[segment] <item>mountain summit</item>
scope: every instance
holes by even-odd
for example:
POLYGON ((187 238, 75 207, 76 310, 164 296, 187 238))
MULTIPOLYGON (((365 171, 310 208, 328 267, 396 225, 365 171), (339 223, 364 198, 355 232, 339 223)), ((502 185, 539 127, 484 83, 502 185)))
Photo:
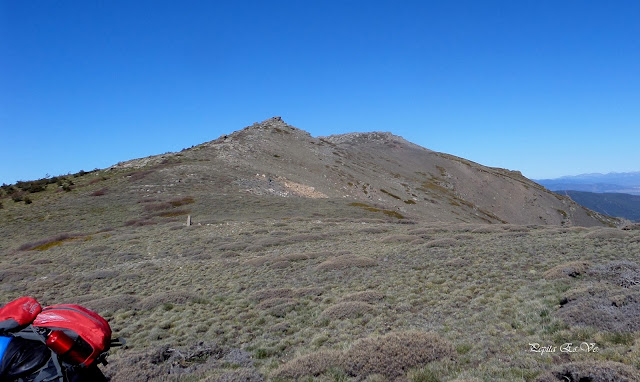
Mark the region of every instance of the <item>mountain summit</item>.
POLYGON ((426 221, 572 225, 611 225, 615 221, 585 209, 567 198, 554 194, 515 171, 483 166, 465 159, 427 149, 387 132, 355 133, 317 137, 288 124, 279 117, 274 117, 211 141, 176 153, 128 161, 114 166, 109 170, 144 169, 150 173, 144 182, 151 193, 179 192, 192 194, 196 189, 208 193, 251 197, 277 197, 284 203, 297 204, 296 198, 308 199, 307 207, 321 199, 340 201, 345 211, 385 211, 388 217, 418 218, 426 221))

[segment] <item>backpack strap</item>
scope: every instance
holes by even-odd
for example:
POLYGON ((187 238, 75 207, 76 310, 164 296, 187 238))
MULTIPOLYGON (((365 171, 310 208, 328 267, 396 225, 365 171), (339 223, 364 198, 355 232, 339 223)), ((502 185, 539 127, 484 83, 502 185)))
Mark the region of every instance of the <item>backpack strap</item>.
POLYGON ((46 344, 46 336, 38 331, 33 325, 30 325, 25 328, 17 332, 11 334, 12 336, 17 337, 23 338, 27 340, 42 342, 44 344, 46 344))
POLYGON ((51 352, 51 356, 49 360, 41 369, 37 371, 37 374, 35 378, 32 382, 65 382, 65 377, 59 359, 55 353, 51 352))

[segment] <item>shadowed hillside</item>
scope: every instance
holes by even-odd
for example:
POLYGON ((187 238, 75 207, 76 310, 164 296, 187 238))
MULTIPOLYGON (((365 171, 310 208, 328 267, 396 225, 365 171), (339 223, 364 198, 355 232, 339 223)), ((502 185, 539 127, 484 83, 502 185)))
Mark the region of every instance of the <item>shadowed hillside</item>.
POLYGON ((633 195, 622 193, 599 193, 576 191, 555 191, 559 194, 568 196, 573 200, 583 206, 597 212, 610 216, 614 216, 630 220, 636 222, 640 222, 640 195, 633 195))

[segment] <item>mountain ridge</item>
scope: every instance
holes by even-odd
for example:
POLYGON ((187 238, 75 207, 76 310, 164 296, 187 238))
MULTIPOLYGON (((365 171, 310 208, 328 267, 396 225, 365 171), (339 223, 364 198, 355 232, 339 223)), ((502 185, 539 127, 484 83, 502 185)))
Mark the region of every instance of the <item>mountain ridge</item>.
POLYGON ((572 176, 567 176, 551 179, 539 179, 535 181, 552 191, 560 191, 569 190, 600 193, 623 193, 635 195, 640 195, 640 172, 613 172, 605 174, 595 173, 583 174, 572 176))
POLYGON ((274 117, 177 153, 171 153, 119 163, 109 169, 147 166, 180 157, 194 160, 219 162, 218 167, 229 167, 232 182, 245 192, 261 195, 294 196, 315 195, 330 198, 351 199, 355 202, 376 204, 385 209, 403 215, 446 221, 479 221, 496 223, 585 225, 614 224, 606 217, 587 211, 569 199, 551 193, 523 176, 520 172, 484 166, 466 159, 424 148, 389 132, 361 132, 315 137, 303 130, 287 124, 279 117, 274 117))

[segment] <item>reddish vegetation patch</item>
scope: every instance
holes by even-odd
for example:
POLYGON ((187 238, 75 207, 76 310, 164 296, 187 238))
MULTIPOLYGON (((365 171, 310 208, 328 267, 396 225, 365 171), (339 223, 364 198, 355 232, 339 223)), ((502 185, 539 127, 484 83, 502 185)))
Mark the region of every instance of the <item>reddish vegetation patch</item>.
POLYGON ((38 241, 24 244, 17 249, 21 251, 30 250, 36 250, 43 251, 48 249, 62 244, 67 241, 73 240, 84 235, 78 234, 63 233, 52 237, 38 241))

